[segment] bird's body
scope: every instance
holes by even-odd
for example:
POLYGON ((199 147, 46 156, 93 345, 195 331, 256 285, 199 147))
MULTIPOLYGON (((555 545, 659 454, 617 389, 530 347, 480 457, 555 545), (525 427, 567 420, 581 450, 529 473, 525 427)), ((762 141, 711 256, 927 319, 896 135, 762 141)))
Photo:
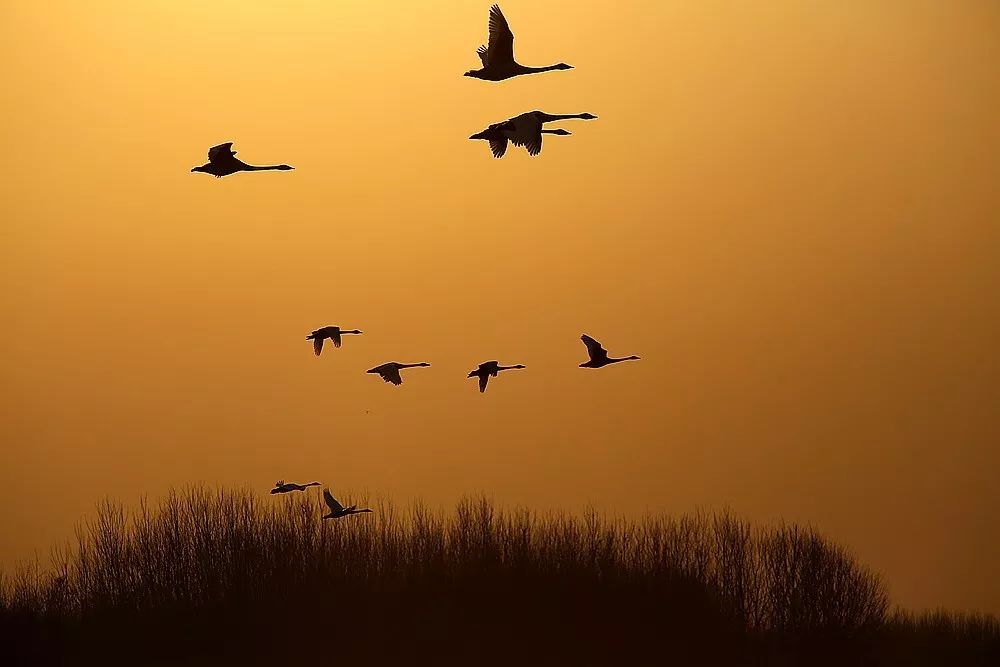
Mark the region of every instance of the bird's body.
POLYGON ((209 151, 208 156, 209 162, 201 166, 192 168, 191 172, 201 172, 213 175, 218 178, 242 171, 290 170, 294 168, 286 164, 263 166, 248 165, 235 157, 236 152, 232 150, 232 141, 212 147, 209 151))
POLYGON ((314 352, 316 356, 320 355, 322 351, 324 340, 329 339, 332 341, 335 348, 341 347, 342 341, 341 336, 344 334, 361 334, 361 330, 344 330, 337 326, 327 326, 316 330, 306 337, 307 340, 313 340, 314 352))
POLYGON ((357 509, 356 505, 345 507, 334 498, 328 489, 324 489, 323 494, 324 500, 330 511, 327 515, 322 516, 322 519, 335 519, 354 514, 372 512, 370 508, 357 509))
POLYGON ((526 367, 520 364, 509 366, 500 366, 498 361, 488 361, 479 365, 478 368, 470 372, 468 378, 479 377, 479 388, 481 393, 485 392, 490 377, 496 377, 500 371, 515 369, 522 369, 526 367))
POLYGON ((431 364, 424 362, 409 364, 404 364, 397 362, 388 362, 366 371, 368 373, 378 374, 384 381, 396 385, 402 384, 402 379, 399 371, 402 369, 416 367, 427 367, 431 364))
POLYGON ((544 123, 568 119, 580 119, 589 120, 597 117, 589 113, 556 115, 538 111, 530 111, 504 121, 490 125, 486 130, 470 136, 470 139, 483 139, 489 141, 491 150, 495 158, 501 158, 506 151, 508 141, 517 146, 523 146, 531 156, 538 155, 542 150, 542 134, 569 135, 571 133, 563 129, 544 129, 544 123))
POLYGON ((641 359, 637 356, 631 356, 620 358, 613 358, 608 356, 607 350, 602 347, 600 343, 588 335, 585 334, 580 337, 588 349, 589 361, 578 365, 583 368, 599 368, 611 364, 631 360, 636 360, 641 359))
POLYGON ((287 483, 282 480, 276 481, 276 483, 274 488, 269 492, 272 494, 276 494, 287 493, 295 491, 305 491, 308 487, 315 486, 320 486, 320 483, 316 481, 305 484, 287 483))
POLYGON ((467 71, 464 76, 491 81, 501 81, 516 76, 550 71, 572 69, 571 65, 560 63, 545 67, 527 67, 516 62, 513 53, 513 35, 507 22, 498 5, 493 5, 490 10, 489 21, 489 44, 478 47, 477 53, 483 65, 481 69, 467 71))

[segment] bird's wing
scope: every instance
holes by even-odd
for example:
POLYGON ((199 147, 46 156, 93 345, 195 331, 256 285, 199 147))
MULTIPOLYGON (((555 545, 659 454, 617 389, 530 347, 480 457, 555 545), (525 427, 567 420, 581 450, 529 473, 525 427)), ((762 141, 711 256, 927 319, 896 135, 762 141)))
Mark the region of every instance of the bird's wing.
POLYGON ((330 336, 336 349, 341 347, 342 342, 340 333, 339 331, 331 332, 330 336))
POLYGON ((607 356, 607 351, 602 347, 600 343, 588 335, 584 334, 581 339, 587 348, 589 356, 593 359, 603 358, 607 356))
POLYGON ((315 356, 320 356, 323 346, 324 342, 324 338, 320 337, 321 336, 316 336, 313 340, 315 356))
POLYGON ((481 45, 477 50, 477 53, 482 62, 484 68, 488 67, 488 50, 485 45, 481 45))
POLYGON ((494 157, 499 159, 505 154, 508 142, 506 138, 496 138, 489 140, 490 149, 494 157))
POLYGON ((236 154, 231 148, 233 144, 232 142, 228 142, 213 147, 209 149, 208 156, 209 162, 214 163, 227 160, 236 154))
POLYGON ((542 146, 542 135, 540 131, 532 135, 525 137, 523 144, 531 157, 537 155, 541 152, 542 146))
POLYGON ((344 510, 343 506, 334 498, 328 489, 324 489, 323 496, 326 503, 330 510, 335 513, 344 510))
POLYGON ((529 112, 510 119, 502 125, 502 129, 506 132, 512 143, 518 146, 523 146, 527 147, 538 143, 539 147, 535 154, 540 150, 542 122, 534 114, 529 112))
POLYGON ((485 392, 488 383, 489 375, 490 374, 484 373, 479 376, 479 388, 481 393, 485 392))
POLYGON ((489 24, 488 61, 497 64, 503 62, 513 62, 514 58, 513 51, 513 43, 514 37, 507 22, 498 5, 494 4, 490 9, 489 24))
POLYGON ((402 383, 402 379, 400 375, 399 369, 393 366, 383 368, 378 372, 384 381, 389 382, 395 385, 399 385, 402 383))

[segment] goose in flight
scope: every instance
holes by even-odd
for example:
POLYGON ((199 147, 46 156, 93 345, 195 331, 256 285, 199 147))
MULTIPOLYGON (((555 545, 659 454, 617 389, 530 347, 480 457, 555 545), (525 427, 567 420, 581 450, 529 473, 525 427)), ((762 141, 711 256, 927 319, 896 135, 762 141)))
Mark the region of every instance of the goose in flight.
POLYGON ((396 385, 402 384, 402 379, 399 371, 402 369, 416 367, 427 367, 431 365, 425 362, 409 364, 404 364, 396 362, 388 362, 366 371, 368 373, 377 373, 386 382, 396 385))
POLYGON ((530 111, 501 122, 490 125, 486 130, 469 137, 473 140, 478 139, 488 140, 494 157, 501 158, 506 151, 508 140, 516 146, 524 146, 531 157, 537 155, 542 151, 542 134, 571 135, 568 131, 561 129, 548 130, 543 127, 544 123, 570 119, 582 119, 586 120, 597 119, 595 115, 589 113, 573 114, 550 114, 540 111, 530 111))
POLYGON ((599 368, 614 363, 631 360, 637 360, 641 358, 634 355, 622 358, 613 358, 608 356, 607 350, 603 348, 599 342, 588 335, 584 334, 581 339, 586 346, 590 359, 586 362, 578 366, 585 368, 599 368))
POLYGON ((287 493, 295 491, 305 491, 308 487, 315 486, 320 486, 320 483, 315 481, 310 483, 305 484, 285 483, 282 479, 276 482, 275 487, 269 493, 274 494, 287 493))
POLYGON ((306 337, 307 340, 312 340, 315 354, 317 357, 321 354, 324 342, 324 340, 328 338, 332 341, 335 348, 340 348, 342 343, 341 334, 362 334, 361 330, 343 330, 337 326, 327 326, 316 330, 306 337))
POLYGON ((477 53, 483 65, 481 69, 466 71, 465 76, 491 81, 500 81, 519 75, 539 73, 547 71, 573 69, 569 64, 561 63, 544 67, 527 67, 514 61, 513 46, 514 37, 507 22, 498 5, 494 4, 490 9, 489 20, 489 44, 478 47, 477 53))
POLYGON ((498 361, 488 361, 479 365, 477 369, 470 372, 468 378, 479 377, 479 388, 481 393, 485 392, 490 377, 497 377, 499 371, 514 369, 522 369, 526 367, 520 364, 509 366, 500 366, 498 361))
POLYGON ((286 164, 267 166, 260 166, 248 165, 235 157, 236 152, 232 150, 232 141, 212 147, 209 151, 208 156, 209 162, 201 166, 192 168, 191 172, 203 172, 213 175, 218 178, 242 171, 289 170, 294 168, 286 164))
POLYGON ((353 505, 349 507, 345 507, 334 498, 328 489, 324 489, 323 494, 324 500, 330 511, 329 514, 322 516, 322 519, 335 519, 354 514, 372 512, 370 508, 357 509, 357 505, 353 505))

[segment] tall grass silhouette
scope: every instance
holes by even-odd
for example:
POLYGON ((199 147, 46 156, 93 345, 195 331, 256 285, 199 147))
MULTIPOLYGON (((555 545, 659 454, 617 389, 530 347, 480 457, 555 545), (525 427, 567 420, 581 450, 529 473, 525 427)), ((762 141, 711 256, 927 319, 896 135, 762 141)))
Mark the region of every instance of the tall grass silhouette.
POLYGON ((116 501, 102 501, 93 518, 78 529, 74 545, 55 552, 51 569, 29 564, 0 579, 0 637, 16 659, 32 664, 55 663, 190 664, 199 659, 264 663, 302 650, 335 659, 361 659, 366 664, 403 661, 444 664, 602 664, 675 662, 682 664, 880 664, 944 664, 953 656, 985 663, 997 650, 1000 632, 993 617, 943 614, 916 616, 891 611, 883 579, 812 529, 793 526, 755 527, 729 513, 626 519, 604 517, 592 509, 580 515, 500 508, 485 498, 464 499, 450 514, 416 503, 403 510, 385 499, 374 503, 375 514, 323 523, 318 493, 281 498, 261 497, 250 491, 196 487, 172 493, 155 505, 142 500, 132 511, 116 501))

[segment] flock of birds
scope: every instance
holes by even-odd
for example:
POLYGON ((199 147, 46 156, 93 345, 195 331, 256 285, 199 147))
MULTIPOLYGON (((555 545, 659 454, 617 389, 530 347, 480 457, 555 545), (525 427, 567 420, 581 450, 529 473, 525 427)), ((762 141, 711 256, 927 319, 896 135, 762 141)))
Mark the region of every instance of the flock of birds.
MULTIPOLYGON (((607 351, 597 340, 585 334, 580 337, 588 352, 588 359, 578 367, 595 369, 621 362, 641 359, 635 355, 624 357, 610 357, 607 351)), ((335 348, 341 347, 343 334, 362 334, 362 331, 355 329, 342 329, 338 326, 325 326, 310 333, 305 339, 313 341, 314 355, 319 356, 322 352, 325 341, 329 339, 335 348)), ((526 368, 521 364, 502 366, 497 360, 483 362, 468 374, 467 378, 478 378, 479 393, 485 393, 490 378, 498 376, 501 371, 526 368)), ((400 371, 407 368, 431 366, 428 362, 409 363, 386 362, 369 370, 366 373, 378 374, 385 382, 398 386, 403 382, 400 371)), ((373 512, 368 508, 358 509, 356 504, 346 507, 336 500, 328 489, 324 489, 323 498, 330 511, 322 519, 335 519, 360 513, 373 512)), ((303 491, 312 486, 320 486, 319 482, 312 482, 305 484, 287 483, 279 479, 270 493, 275 494, 303 491)))
MULTIPOLYGON (((484 130, 470 136, 470 140, 486 140, 495 159, 500 158, 506 153, 509 144, 524 148, 530 156, 538 155, 542 149, 543 134, 566 136, 572 133, 560 128, 547 129, 544 124, 571 119, 593 120, 597 117, 591 113, 568 114, 550 114, 535 110, 490 125, 484 130)), ((516 62, 513 51, 513 33, 499 6, 494 4, 489 11, 489 42, 476 50, 483 66, 479 69, 466 71, 465 76, 497 82, 518 76, 572 68, 571 64, 561 63, 543 67, 529 67, 516 62)), ((191 170, 212 175, 218 178, 243 171, 293 170, 292 166, 285 164, 257 166, 245 163, 236 157, 232 141, 212 147, 208 153, 208 162, 191 170)), ((639 359, 638 356, 610 357, 606 349, 595 339, 585 334, 581 337, 590 358, 579 367, 594 369, 620 362, 639 359)), ((342 347, 342 335, 363 333, 356 329, 342 329, 337 326, 325 326, 310 333, 305 339, 312 340, 315 354, 320 356, 326 340, 330 340, 335 348, 342 347)), ((496 378, 501 371, 526 368, 521 364, 505 366, 494 360, 483 362, 468 374, 468 378, 477 378, 480 392, 485 393, 490 378, 496 378)), ((377 374, 387 383, 400 386, 403 382, 400 370, 431 365, 427 362, 401 363, 393 361, 369 369, 366 373, 377 374)), ((328 489, 324 489, 323 496, 329 511, 322 519, 333 519, 373 511, 368 508, 358 509, 356 505, 346 506, 337 501, 328 489)), ((320 486, 319 481, 305 484, 288 483, 280 479, 270 493, 277 494, 303 491, 312 486, 320 486)))
MULTIPOLYGON (((486 129, 470 136, 471 140, 486 140, 494 157, 501 158, 506 153, 508 144, 524 148, 530 156, 538 155, 542 149, 542 138, 544 134, 567 136, 570 132, 562 128, 546 129, 544 124, 563 120, 574 119, 592 120, 598 117, 590 113, 568 114, 550 114, 537 110, 524 113, 500 122, 489 125, 486 129)), ((514 59, 513 46, 514 36, 499 6, 492 5, 489 15, 489 33, 488 44, 479 46, 477 53, 482 63, 482 69, 467 71, 464 76, 490 81, 498 82, 518 76, 572 68, 571 64, 561 63, 543 67, 531 67, 522 65, 514 59)), ((212 147, 209 151, 207 164, 192 168, 191 171, 210 174, 219 178, 243 171, 293 170, 292 166, 285 164, 260 166, 247 164, 236 157, 232 141, 212 147)))
MULTIPOLYGON (((641 359, 634 355, 623 357, 610 357, 607 351, 597 340, 585 334, 580 337, 587 349, 589 359, 578 366, 585 368, 600 368, 615 363, 641 359)), ((360 330, 354 329, 350 330, 342 329, 338 326, 325 326, 310 333, 305 339, 313 341, 314 354, 318 356, 322 353, 325 339, 331 340, 335 348, 341 347, 343 334, 362 334, 360 330)), ((404 369, 418 367, 429 367, 430 363, 425 362, 411 363, 401 363, 393 361, 381 364, 365 372, 372 374, 378 374, 385 382, 400 386, 403 382, 400 371, 404 369)), ((521 364, 502 366, 497 360, 482 362, 478 367, 470 372, 467 378, 479 378, 479 391, 485 393, 490 377, 496 377, 500 371, 527 368, 521 364)))

